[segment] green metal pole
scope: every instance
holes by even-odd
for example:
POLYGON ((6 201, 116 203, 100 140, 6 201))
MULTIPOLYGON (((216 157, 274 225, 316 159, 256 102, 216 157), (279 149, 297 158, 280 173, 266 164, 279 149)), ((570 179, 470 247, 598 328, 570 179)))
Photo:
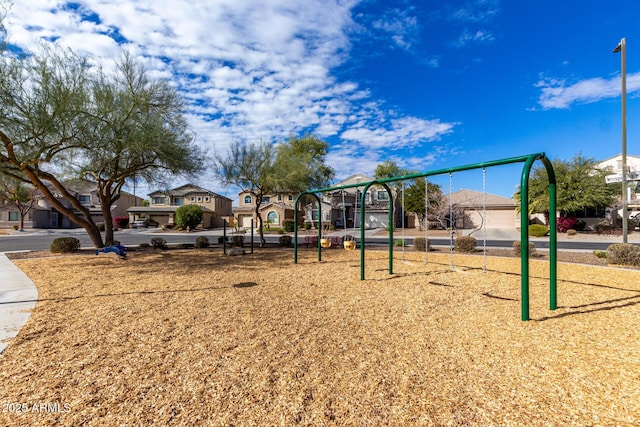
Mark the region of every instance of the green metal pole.
POLYGON ((549 183, 549 215, 553 222, 552 226, 550 228, 550 245, 549 249, 550 265, 550 287, 549 304, 550 310, 557 310, 557 228, 555 225, 555 221, 557 213, 557 207, 556 178, 552 163, 545 156, 542 160, 547 172, 549 183))
POLYGON ((361 210, 360 215, 360 280, 365 280, 365 273, 364 275, 365 267, 365 209, 365 196, 367 191, 373 184, 373 182, 368 182, 365 186, 362 192, 361 197, 361 202, 360 206, 361 210))
POLYGON ((521 216, 520 220, 521 234, 521 321, 529 321, 529 237, 528 232, 529 212, 529 188, 528 181, 532 165, 538 156, 531 155, 526 161, 522 171, 520 191, 520 210, 521 216))
POLYGON ((316 197, 318 201, 318 234, 317 244, 318 248, 318 261, 320 262, 322 259, 322 248, 321 244, 322 234, 322 203, 320 198, 316 196, 316 197))

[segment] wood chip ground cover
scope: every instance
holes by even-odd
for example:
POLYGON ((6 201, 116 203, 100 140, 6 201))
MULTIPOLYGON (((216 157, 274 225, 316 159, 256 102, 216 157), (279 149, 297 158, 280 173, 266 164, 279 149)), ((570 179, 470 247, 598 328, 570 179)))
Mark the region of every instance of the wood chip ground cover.
POLYGON ((1 412, 2 425, 562 425, 638 425, 640 418, 640 287, 637 270, 559 264, 559 310, 548 311, 548 261, 531 261, 531 322, 520 322, 520 290, 519 259, 488 257, 486 274, 482 272, 482 257, 455 255, 456 271, 450 271, 448 255, 432 254, 426 267, 423 254, 408 253, 403 263, 396 252, 393 276, 387 273, 387 252, 367 252, 365 281, 359 281, 359 252, 328 250, 319 263, 315 251, 301 251, 298 264, 293 264, 291 251, 271 250, 237 258, 205 250, 132 253, 127 261, 91 255, 14 261, 38 286, 39 300, 28 323, 0 356, 0 402, 27 404, 27 413, 1 412), (33 412, 34 403, 60 403, 58 412, 33 412))

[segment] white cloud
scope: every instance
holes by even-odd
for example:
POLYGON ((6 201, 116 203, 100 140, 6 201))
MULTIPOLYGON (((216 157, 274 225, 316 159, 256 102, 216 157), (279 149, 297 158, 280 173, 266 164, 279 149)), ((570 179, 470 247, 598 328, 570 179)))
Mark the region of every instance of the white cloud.
MULTIPOLYGON (((540 88, 541 92, 537 103, 545 110, 552 109, 568 109, 574 104, 580 104, 596 102, 608 98, 619 97, 621 92, 621 77, 619 76, 611 79, 597 78, 585 79, 568 85, 565 80, 552 78, 543 78, 537 82, 536 87, 540 88)), ((627 93, 640 92, 640 73, 627 74, 627 93)))
MULTIPOLYGON (((151 3, 128 0, 82 0, 77 7, 64 7, 57 0, 31 0, 15 2, 7 22, 12 44, 31 50, 41 41, 54 41, 82 53, 89 53, 108 66, 124 47, 146 64, 152 77, 168 79, 188 101, 188 118, 198 137, 198 143, 211 151, 223 150, 233 140, 277 140, 306 131, 313 132, 324 138, 347 141, 353 149, 347 150, 338 142, 327 158, 335 168, 372 163, 370 159, 377 159, 383 149, 397 150, 435 141, 452 132, 456 123, 400 115, 386 109, 380 101, 373 100, 369 91, 353 81, 341 81, 331 71, 349 58, 351 44, 350 35, 354 26, 351 12, 358 0, 308 0, 297 2, 286 0, 193 0, 176 4, 175 0, 155 0, 151 3)), ((418 20, 408 11, 398 11, 375 20, 378 30, 388 35, 395 45, 403 49, 410 49, 417 35, 418 20)))

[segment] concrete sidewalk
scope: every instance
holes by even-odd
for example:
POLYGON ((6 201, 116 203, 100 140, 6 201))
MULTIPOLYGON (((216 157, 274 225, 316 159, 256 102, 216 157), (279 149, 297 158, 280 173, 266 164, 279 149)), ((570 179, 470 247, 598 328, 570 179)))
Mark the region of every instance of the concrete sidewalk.
POLYGON ((9 340, 17 335, 19 330, 29 318, 38 298, 38 293, 36 288, 32 281, 6 257, 5 253, 0 253, 0 353, 2 353, 7 346, 9 340))

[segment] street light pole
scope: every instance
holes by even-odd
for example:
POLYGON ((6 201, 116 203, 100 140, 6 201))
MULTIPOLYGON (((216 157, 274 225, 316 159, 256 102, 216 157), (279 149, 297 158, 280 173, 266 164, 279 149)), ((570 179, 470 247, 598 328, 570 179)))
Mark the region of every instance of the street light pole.
POLYGON ((628 217, 627 206, 628 202, 627 191, 627 171, 626 124, 626 42, 626 38, 622 38, 620 42, 613 51, 614 53, 621 52, 621 75, 622 119, 622 211, 623 243, 628 243, 628 217))

